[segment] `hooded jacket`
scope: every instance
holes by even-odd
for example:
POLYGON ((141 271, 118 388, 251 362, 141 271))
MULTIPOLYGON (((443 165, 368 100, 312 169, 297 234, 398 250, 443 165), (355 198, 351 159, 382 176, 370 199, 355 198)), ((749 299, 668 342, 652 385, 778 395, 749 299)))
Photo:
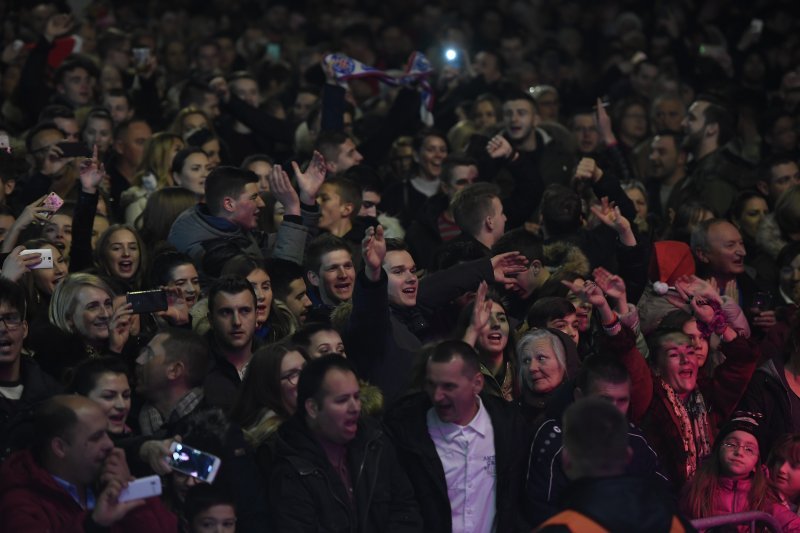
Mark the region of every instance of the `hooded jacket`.
POLYGON ((90 519, 91 511, 83 510, 67 491, 56 482, 50 473, 36 463, 30 451, 25 450, 15 453, 4 462, 0 476, 0 521, 5 531, 22 532, 39 532, 56 531, 63 533, 99 531, 122 532, 174 533, 177 528, 177 518, 164 507, 159 498, 149 498, 144 505, 132 510, 109 529, 101 528, 90 519))
POLYGON ((276 457, 270 480, 270 507, 275 531, 350 533, 409 533, 421 531, 421 518, 408 479, 398 464, 394 449, 377 422, 367 417, 360 419, 355 439, 347 444, 348 467, 353 487, 352 502, 345 487, 319 443, 299 416, 295 416, 280 426, 275 452, 276 457))
POLYGON ((187 253, 197 267, 208 275, 218 274, 225 259, 242 253, 259 257, 278 257, 302 265, 306 238, 309 231, 303 225, 288 221, 282 222, 273 244, 269 235, 256 230, 246 231, 239 226, 223 218, 212 215, 205 204, 198 204, 180 214, 170 230, 168 240, 179 252, 187 253))

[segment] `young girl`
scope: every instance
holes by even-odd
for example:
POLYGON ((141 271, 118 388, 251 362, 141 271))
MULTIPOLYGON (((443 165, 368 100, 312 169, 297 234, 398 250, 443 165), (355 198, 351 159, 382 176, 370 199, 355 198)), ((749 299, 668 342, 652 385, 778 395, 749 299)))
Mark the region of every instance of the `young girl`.
POLYGON ((699 469, 684 491, 681 503, 685 513, 692 519, 703 518, 748 511, 761 511, 772 515, 781 525, 783 531, 800 531, 800 518, 781 503, 779 494, 770 484, 765 469, 761 466, 759 458, 759 446, 756 436, 758 424, 751 414, 743 413, 723 426, 717 436, 712 454, 699 469))
POLYGON ((767 465, 771 480, 779 492, 785 505, 796 512, 800 501, 800 434, 787 434, 776 440, 767 460, 767 465))

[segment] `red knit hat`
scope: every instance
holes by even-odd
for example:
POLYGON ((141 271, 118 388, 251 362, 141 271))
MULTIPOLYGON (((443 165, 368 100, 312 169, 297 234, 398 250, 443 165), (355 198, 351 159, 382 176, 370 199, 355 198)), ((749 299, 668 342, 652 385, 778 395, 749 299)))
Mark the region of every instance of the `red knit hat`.
POLYGON ((675 280, 682 276, 695 274, 695 263, 690 249, 688 245, 679 241, 660 241, 654 243, 649 268, 649 279, 654 282, 657 281, 663 282, 670 286, 674 285, 675 280))

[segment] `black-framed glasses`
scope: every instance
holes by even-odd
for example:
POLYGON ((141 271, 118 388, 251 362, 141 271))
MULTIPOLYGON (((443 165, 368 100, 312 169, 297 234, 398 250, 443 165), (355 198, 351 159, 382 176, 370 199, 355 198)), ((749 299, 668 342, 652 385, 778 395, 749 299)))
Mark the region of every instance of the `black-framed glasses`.
POLYGON ((11 313, 0 315, 0 322, 2 322, 8 330, 14 330, 18 329, 21 325, 23 320, 20 313, 11 313))
POLYGON ((300 369, 294 369, 281 376, 280 379, 281 381, 285 381, 292 385, 297 385, 301 371, 300 369))

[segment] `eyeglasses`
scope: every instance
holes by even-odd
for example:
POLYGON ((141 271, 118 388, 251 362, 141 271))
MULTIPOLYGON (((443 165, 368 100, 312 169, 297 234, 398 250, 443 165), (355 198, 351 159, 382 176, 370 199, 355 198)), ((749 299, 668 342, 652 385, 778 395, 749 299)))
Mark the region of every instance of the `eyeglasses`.
POLYGON ((21 326, 22 322, 22 316, 18 313, 8 313, 10 314, 0 315, 0 322, 2 322, 8 330, 16 330, 21 326))
POLYGON ((741 449, 745 454, 750 456, 754 456, 758 455, 758 449, 754 448, 749 445, 741 444, 734 442, 726 441, 721 444, 721 446, 731 451, 741 449))
POLYGON ((295 369, 288 372, 279 378, 281 381, 285 381, 292 385, 296 385, 298 383, 301 370, 295 369))

